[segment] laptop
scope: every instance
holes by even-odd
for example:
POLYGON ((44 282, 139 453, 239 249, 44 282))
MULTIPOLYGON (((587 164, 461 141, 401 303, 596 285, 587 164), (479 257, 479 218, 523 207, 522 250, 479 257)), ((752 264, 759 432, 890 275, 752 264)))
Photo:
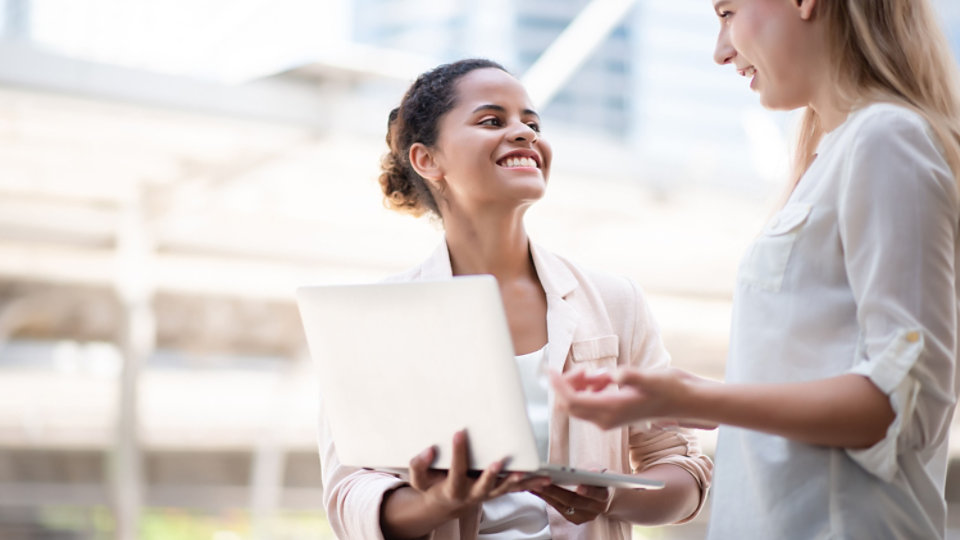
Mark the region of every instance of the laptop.
POLYGON ((310 352, 318 368, 321 397, 338 456, 344 465, 392 471, 406 470, 410 459, 432 445, 438 449, 433 468, 449 469, 453 433, 466 427, 469 444, 470 470, 483 470, 497 460, 508 457, 504 472, 519 471, 550 477, 557 485, 586 485, 653 489, 663 488, 662 482, 626 474, 587 471, 541 462, 527 410, 505 313, 494 276, 461 276, 441 281, 298 287, 298 304, 310 352))

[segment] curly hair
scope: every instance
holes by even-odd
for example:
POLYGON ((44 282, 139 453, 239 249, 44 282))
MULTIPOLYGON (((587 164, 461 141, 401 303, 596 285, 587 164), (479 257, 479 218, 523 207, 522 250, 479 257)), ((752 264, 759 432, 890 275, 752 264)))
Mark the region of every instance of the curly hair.
POLYGON ((507 71, 501 64, 485 59, 466 59, 442 65, 420 75, 406 92, 399 106, 389 112, 386 140, 389 149, 382 159, 379 180, 384 196, 385 207, 419 216, 429 211, 439 216, 438 206, 424 179, 413 168, 409 160, 409 148, 417 142, 431 148, 438 138, 438 125, 442 116, 454 107, 456 98, 456 83, 463 76, 476 69, 491 68, 507 71))

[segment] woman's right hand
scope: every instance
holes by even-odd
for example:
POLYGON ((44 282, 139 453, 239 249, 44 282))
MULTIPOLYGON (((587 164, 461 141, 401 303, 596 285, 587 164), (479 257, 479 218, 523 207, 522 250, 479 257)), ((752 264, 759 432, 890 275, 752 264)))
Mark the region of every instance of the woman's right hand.
POLYGON ((641 421, 652 421, 663 426, 671 424, 709 429, 716 427, 714 422, 700 418, 697 410, 684 410, 690 408, 690 392, 699 386, 719 384, 676 368, 648 369, 644 370, 626 367, 613 372, 590 373, 580 370, 563 373, 551 372, 550 377, 555 393, 556 406, 573 416, 592 422, 605 430, 641 421))
POLYGON ((474 507, 482 502, 500 496, 513 490, 523 475, 517 473, 500 480, 499 475, 503 468, 505 460, 494 462, 476 480, 468 476, 469 451, 466 432, 463 430, 453 434, 451 463, 449 471, 438 470, 429 468, 436 456, 436 449, 431 447, 423 451, 410 461, 410 482, 412 487, 423 494, 425 503, 442 515, 452 518, 458 516, 463 510, 474 507))
POLYGON ((400 488, 386 495, 381 512, 381 528, 387 538, 417 538, 427 534, 443 523, 460 516, 468 511, 474 511, 483 502, 511 492, 545 487, 550 484, 549 479, 542 477, 529 477, 524 473, 513 473, 501 479, 500 475, 506 459, 491 464, 478 478, 472 478, 468 475, 469 451, 466 432, 462 430, 453 435, 450 470, 446 471, 430 468, 436 456, 436 449, 432 446, 411 459, 409 467, 410 487, 400 488))

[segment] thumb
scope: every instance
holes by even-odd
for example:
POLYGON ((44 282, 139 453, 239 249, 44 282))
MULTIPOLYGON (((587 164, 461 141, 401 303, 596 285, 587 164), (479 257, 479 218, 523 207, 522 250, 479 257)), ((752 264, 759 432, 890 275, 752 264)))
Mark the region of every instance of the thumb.
POLYGON ((619 385, 630 385, 638 388, 643 386, 646 381, 646 375, 641 370, 634 368, 626 367, 620 369, 615 373, 613 378, 615 383, 619 385))

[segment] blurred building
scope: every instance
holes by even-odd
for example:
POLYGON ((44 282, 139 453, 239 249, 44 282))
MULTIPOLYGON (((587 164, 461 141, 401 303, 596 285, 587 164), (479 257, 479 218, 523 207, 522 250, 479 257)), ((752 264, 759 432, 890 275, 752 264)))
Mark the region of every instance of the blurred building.
MULTIPOLYGON (((753 190, 758 180, 774 179, 786 161, 782 129, 768 114, 755 114, 749 124, 742 120, 744 110, 759 108, 744 82, 731 75, 732 69, 719 69, 712 61, 713 39, 718 24, 709 7, 696 0, 675 1, 639 0, 609 31, 581 65, 577 66, 543 111, 548 130, 557 125, 591 131, 594 137, 625 141, 633 149, 630 161, 617 167, 630 169, 635 176, 669 191, 672 183, 698 181, 735 184, 753 190), (740 155, 749 144, 759 145, 756 154, 762 156, 754 166, 745 168, 740 155)), ((591 1, 585 0, 514 2, 507 1, 479 2, 464 0, 439 5, 421 0, 359 0, 354 3, 355 37, 361 42, 408 51, 445 61, 470 56, 485 56, 499 61, 522 77, 591 1)))
MULTIPOLYGON (((194 514, 218 519, 212 529, 179 538, 324 537, 323 522, 281 530, 274 518, 286 512, 322 518, 314 434, 316 390, 291 294, 303 283, 372 281, 410 266, 431 251, 440 234, 437 226, 384 211, 375 180, 387 113, 414 75, 440 61, 476 55, 498 59, 523 78, 588 5, 586 0, 531 1, 297 0, 174 0, 167 2, 0 0, 0 538, 102 538, 130 525, 119 516, 139 514, 144 539, 175 537, 167 526, 194 514)), ((717 378, 722 375, 732 285, 739 255, 767 213, 762 198, 772 193, 784 169, 789 117, 761 112, 745 81, 711 61, 716 21, 706 0, 636 0, 566 77, 544 110, 556 157, 548 197, 529 212, 528 227, 538 241, 585 264, 630 276, 646 288, 677 364, 717 378)), ((960 49, 960 12, 954 0, 938 0, 954 44, 960 49)), ((659 538, 702 538, 705 516, 694 523, 653 533, 659 538)), ((960 485, 951 475, 947 496, 960 501, 960 485)))

